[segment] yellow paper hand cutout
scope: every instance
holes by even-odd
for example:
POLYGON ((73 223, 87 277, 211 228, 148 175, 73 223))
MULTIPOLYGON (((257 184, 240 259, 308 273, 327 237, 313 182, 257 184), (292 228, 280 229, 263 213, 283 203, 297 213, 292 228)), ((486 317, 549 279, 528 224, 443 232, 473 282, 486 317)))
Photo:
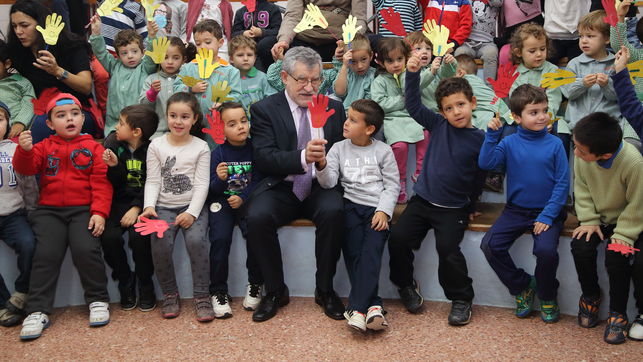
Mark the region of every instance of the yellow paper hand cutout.
POLYGON ((577 79, 577 75, 571 71, 558 68, 555 72, 552 72, 543 74, 541 81, 541 87, 545 88, 549 88, 553 89, 563 85, 574 83, 577 79))
POLYGON ((627 64, 627 68, 630 74, 630 77, 632 84, 636 84, 636 82, 635 78, 643 76, 643 60, 638 61, 627 64))
POLYGON ((293 30, 295 33, 299 33, 303 31, 312 29, 314 25, 310 22, 311 20, 310 18, 306 16, 308 14, 304 14, 301 21, 297 24, 293 30))
POLYGON ((198 67, 199 77, 203 79, 207 79, 211 76, 213 71, 218 65, 218 63, 213 63, 213 51, 209 49, 201 48, 198 52, 196 56, 196 60, 198 67))
POLYGON ((100 16, 109 16, 114 11, 122 13, 124 11, 119 6, 123 0, 105 0, 97 10, 97 14, 100 16))
POLYGON ((154 20, 154 11, 161 5, 157 4, 154 4, 154 0, 141 0, 140 2, 143 7, 144 7, 147 20, 149 21, 154 20))
POLYGON ((552 112, 548 112, 548 113, 550 120, 548 124, 551 125, 552 125, 559 120, 561 119, 552 114, 552 112))
POLYGON ((446 26, 442 25, 438 26, 434 19, 429 19, 424 23, 423 30, 423 34, 430 40, 433 45, 433 56, 442 56, 446 55, 449 49, 453 48, 456 44, 448 42, 450 31, 446 26))
POLYGON ((201 80, 190 76, 186 76, 178 75, 178 76, 182 81, 185 85, 191 88, 198 84, 201 80))
POLYGON ((226 101, 230 101, 234 99, 227 95, 231 92, 231 88, 226 80, 222 82, 217 82, 215 86, 212 90, 212 99, 213 103, 222 103, 226 101))
POLYGON ((309 3, 305 11, 304 16, 308 15, 308 17, 311 21, 309 22, 314 26, 318 26, 322 28, 327 29, 328 27, 328 23, 318 6, 311 3, 309 3))
POLYGON ((64 27, 65 23, 61 21, 63 17, 55 13, 52 13, 46 17, 45 28, 43 28, 39 25, 36 26, 36 29, 41 33, 46 44, 51 45, 55 45, 57 42, 60 33, 64 27))
POLYGON ((363 26, 357 26, 357 18, 356 18, 350 14, 345 22, 342 26, 342 37, 345 44, 350 44, 354 38, 356 34, 363 26))
POLYGON ((146 51, 145 55, 147 55, 157 64, 162 63, 165 58, 168 48, 170 43, 167 37, 160 37, 152 40, 152 51, 146 51))

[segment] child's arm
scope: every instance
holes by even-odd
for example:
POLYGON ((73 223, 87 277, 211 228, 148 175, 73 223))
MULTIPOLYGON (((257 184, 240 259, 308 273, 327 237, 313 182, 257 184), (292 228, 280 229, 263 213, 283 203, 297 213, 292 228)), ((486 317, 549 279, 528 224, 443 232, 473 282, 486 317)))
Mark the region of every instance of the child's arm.
POLYGON ((376 102, 381 106, 385 113, 388 113, 396 111, 404 110, 404 95, 388 95, 387 88, 393 86, 397 87, 397 85, 393 85, 386 80, 386 75, 382 74, 374 79, 371 86, 371 93, 372 99, 376 102))
POLYGON ((17 84, 21 98, 16 114, 12 115, 11 124, 11 129, 9 133, 9 139, 19 135, 19 133, 28 128, 34 115, 34 107, 32 101, 35 97, 34 89, 31 83, 25 78, 19 75, 14 75, 18 80, 17 84))
POLYGON ((596 210, 590 191, 585 180, 585 176, 580 169, 580 165, 581 161, 577 158, 575 158, 574 167, 574 205, 581 228, 583 226, 598 226, 601 224, 600 215, 596 210))
POLYGON ((93 156, 93 163, 89 180, 91 189, 91 198, 90 213, 91 215, 88 228, 92 230, 92 235, 96 237, 100 236, 104 230, 105 220, 109 215, 113 193, 113 189, 112 185, 107 178, 107 166, 103 161, 102 157, 104 150, 102 145, 96 143, 93 156))
MULTIPOLYGON (((146 74, 151 74, 156 72, 159 67, 159 65, 155 63, 151 57, 144 51, 144 55, 142 61, 142 67, 146 74)), ((146 50, 151 51, 155 50, 153 48, 153 42, 156 38, 156 35, 158 26, 153 20, 148 23, 150 24, 148 27, 154 26, 155 31, 150 31, 150 36, 146 37, 147 42, 146 46, 146 50)))
POLYGON ((231 89, 231 90, 228 96, 232 98, 237 102, 241 102, 243 97, 241 90, 242 89, 241 82, 240 73, 238 69, 230 65, 229 70, 227 77, 228 85, 231 89))
POLYGON ((276 89, 270 85, 264 73, 264 76, 262 77, 261 86, 264 98, 273 94, 278 93, 276 89))
POLYGON ((210 170, 209 189, 209 194, 220 196, 226 191, 227 187, 227 180, 228 176, 227 165, 224 161, 222 157, 222 148, 225 146, 220 146, 211 152, 210 170))
POLYGON ((348 80, 349 64, 352 59, 352 50, 349 50, 343 55, 342 60, 342 65, 338 73, 333 86, 333 90, 335 94, 343 99, 346 96, 348 88, 348 80))
POLYGON ((161 90, 161 81, 157 79, 158 80, 153 80, 155 74, 150 74, 146 79, 142 88, 141 93, 139 97, 139 104, 154 105, 156 102, 158 94, 161 90))
POLYGON ((15 172, 23 175, 30 176, 35 175, 42 171, 44 165, 43 144, 46 142, 41 142, 36 145, 33 145, 32 141, 31 131, 23 131, 19 137, 19 145, 16 149, 12 161, 15 172))
POLYGON ((566 152, 563 147, 562 142, 558 142, 554 157, 554 176, 556 181, 550 197, 546 205, 536 219, 536 221, 550 226, 554 223, 553 222, 559 215, 565 205, 570 185, 569 176, 569 163, 566 152))
POLYGON ((316 163, 316 167, 317 171, 316 173, 318 182, 323 188, 327 189, 331 189, 337 185, 340 174, 339 161, 340 163, 339 146, 339 142, 333 145, 323 161, 316 163))
POLYGON ((193 184, 192 197, 188 208, 185 212, 191 215, 196 219, 198 218, 207 198, 210 173, 210 152, 207 144, 203 144, 198 156, 197 161, 193 184))
POLYGON ((636 132, 639 137, 643 137, 643 107, 637 97, 634 86, 631 82, 629 72, 625 65, 629 57, 626 58, 624 54, 626 50, 629 56, 628 48, 622 48, 617 55, 617 59, 615 63, 615 73, 611 76, 617 95, 617 100, 622 114, 627 120, 636 132))
POLYGON ((472 30, 473 18, 471 6, 468 2, 466 5, 460 5, 459 16, 458 24, 455 33, 450 35, 451 40, 456 43, 454 49, 463 44, 468 38, 472 30))
POLYGON ((643 230, 641 219, 641 210, 643 210, 643 168, 639 162, 637 167, 632 167, 626 171, 624 183, 626 185, 625 196, 627 204, 617 219, 616 227, 612 236, 612 241, 616 240, 623 241, 632 247, 643 230))
MULTIPOLYGON (((420 81, 420 75, 418 71, 414 72, 410 70, 419 70, 419 61, 416 57, 412 57, 409 61, 409 64, 413 58, 417 63, 417 67, 407 66, 405 85, 405 90, 404 105, 412 118, 430 132, 436 123, 445 119, 442 116, 434 112, 422 104, 421 99, 421 94, 419 85, 420 81)), ((377 81, 376 77, 373 83, 377 81)))
POLYGON ((101 21, 99 16, 94 16, 91 21, 91 30, 92 34, 89 40, 94 54, 106 71, 111 75, 112 73, 119 64, 119 61, 106 51, 106 45, 103 37, 101 34, 101 21))
POLYGON ((624 5, 624 3, 621 3, 617 10, 619 21, 615 27, 610 27, 610 46, 614 49, 618 49, 624 46, 628 48, 632 54, 632 60, 635 61, 643 59, 643 49, 640 49, 631 44, 627 38, 627 26, 625 22, 625 15, 628 12, 630 5, 624 5))
POLYGON ((36 207, 39 199, 39 195, 38 184, 35 176, 24 176, 18 173, 16 175, 18 182, 19 191, 24 201, 25 205, 25 209, 28 211, 34 210, 36 207))
POLYGON ((567 68, 570 71, 579 76, 573 83, 561 86, 561 90, 562 94, 566 96, 571 102, 585 95, 590 87, 596 84, 596 74, 590 74, 580 78, 580 71, 578 62, 576 57, 568 63, 567 68))
POLYGON ((156 143, 152 142, 149 146, 146 159, 146 166, 147 170, 146 175, 146 180, 144 190, 144 210, 142 216, 153 216, 157 217, 155 210, 155 208, 161 188, 161 168, 160 155, 157 149, 156 143))
POLYGON ((285 86, 282 81, 281 77, 282 63, 282 59, 279 59, 269 66, 266 72, 266 77, 267 75, 268 82, 272 87, 278 91, 281 91, 285 89, 285 86))
POLYGON ((391 148, 386 146, 386 151, 383 158, 382 157, 380 166, 383 178, 383 185, 384 189, 380 195, 379 201, 376 210, 384 212, 388 216, 388 220, 391 221, 400 190, 400 180, 398 166, 391 148))
POLYGON ((438 71, 438 77, 441 79, 445 79, 450 78, 455 76, 457 68, 457 60, 450 54, 444 55, 443 61, 438 71))
POLYGON ((492 170, 505 165, 506 159, 506 142, 498 142, 502 132, 502 124, 497 115, 489 122, 484 142, 481 148, 478 160, 479 167, 484 170, 492 170))

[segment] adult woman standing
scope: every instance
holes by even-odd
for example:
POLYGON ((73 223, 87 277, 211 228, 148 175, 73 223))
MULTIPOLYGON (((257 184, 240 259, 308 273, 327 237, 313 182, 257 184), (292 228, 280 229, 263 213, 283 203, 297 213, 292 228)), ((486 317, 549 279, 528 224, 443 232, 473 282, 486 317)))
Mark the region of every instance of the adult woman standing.
MULTIPOLYGON (((47 46, 40 32, 36 28, 37 24, 45 28, 47 15, 52 14, 50 10, 36 0, 19 0, 11 6, 10 15, 10 28, 8 32, 8 48, 15 69, 32 83, 40 104, 49 100, 52 91, 70 93, 77 97, 83 105, 83 111, 85 118, 82 133, 97 134, 96 119, 101 119, 100 112, 92 112, 91 94, 92 86, 92 76, 89 57, 90 49, 86 41, 80 37, 71 33, 66 23, 60 34, 57 44, 52 46, 47 46)), ((53 133, 47 126, 45 122, 47 115, 36 115, 31 130, 34 143, 38 142, 53 133)), ((37 114, 39 107, 35 108, 37 114)))

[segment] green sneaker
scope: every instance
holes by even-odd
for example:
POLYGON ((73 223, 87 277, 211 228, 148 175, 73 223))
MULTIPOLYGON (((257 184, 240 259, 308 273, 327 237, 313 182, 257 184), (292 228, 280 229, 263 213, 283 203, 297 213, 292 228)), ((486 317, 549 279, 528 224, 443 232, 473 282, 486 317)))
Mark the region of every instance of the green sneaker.
POLYGON ((560 313, 559 307, 556 300, 548 301, 542 301, 542 299, 540 303, 541 315, 541 319, 546 323, 555 323, 559 321, 560 313))
POLYGON ((536 282, 534 277, 532 276, 528 287, 519 294, 515 296, 516 304, 516 308, 515 315, 520 318, 524 318, 528 317, 531 312, 533 307, 534 299, 536 292, 536 282))

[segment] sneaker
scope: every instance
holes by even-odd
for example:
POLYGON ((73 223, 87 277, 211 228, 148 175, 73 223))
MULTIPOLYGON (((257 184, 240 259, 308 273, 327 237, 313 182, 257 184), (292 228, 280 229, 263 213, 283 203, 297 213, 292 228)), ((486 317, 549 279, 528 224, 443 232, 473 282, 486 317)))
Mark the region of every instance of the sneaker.
POLYGON ((22 323, 22 328, 20 334, 20 339, 25 340, 29 340, 39 338, 42 334, 43 330, 49 327, 50 323, 48 316, 46 314, 39 312, 35 312, 30 314, 22 323))
POLYGON ((120 301, 121 309, 127 311, 134 309, 137 305, 136 288, 136 278, 132 277, 129 282, 125 283, 122 287, 119 284, 120 301))
POLYGON ((504 175, 500 173, 489 173, 485 179, 485 181, 484 188, 488 190, 500 193, 503 193, 503 187, 504 175))
POLYGON ((253 311, 257 308, 261 301, 262 293, 262 286, 259 284, 248 284, 246 287, 246 293, 243 302, 243 308, 248 311, 253 311))
POLYGON ((578 323, 581 327, 586 328, 592 328, 596 326, 599 322, 599 307, 601 302, 600 297, 596 298, 589 298, 582 295, 579 301, 578 323))
POLYGON ((154 286, 151 282, 149 284, 143 285, 139 285, 139 310, 145 312, 152 311, 156 306, 157 301, 154 286))
POLYGON ((416 281, 413 281, 413 285, 405 287, 398 290, 403 304, 410 313, 417 313, 422 308, 423 302, 423 298, 420 292, 419 286, 416 281))
POLYGON ((161 309, 161 313, 164 318, 169 319, 174 318, 178 316, 180 312, 180 308, 179 293, 173 294, 165 294, 163 302, 161 309))
POLYGON ((232 317, 232 311, 230 305, 230 296, 225 292, 216 292, 212 297, 212 303, 214 314, 216 318, 227 318, 232 317))
POLYGON ((634 321, 631 326, 629 330, 628 337, 633 340, 639 341, 643 341, 643 314, 640 314, 634 321))
POLYGON ((371 306, 368 310, 366 317, 366 328, 372 330, 382 330, 388 327, 388 323, 384 316, 382 307, 378 305, 374 306, 371 306))
POLYGON ((467 301, 459 300, 452 301, 452 305, 450 313, 448 317, 448 321, 449 325, 456 326, 465 325, 469 323, 471 319, 472 311, 472 306, 471 302, 467 301))
POLYGON ((540 311, 541 309, 540 315, 543 322, 548 323, 555 323, 559 321, 560 313, 559 307, 556 300, 549 301, 545 301, 541 300, 540 303, 540 311))
POLYGON ((356 311, 352 310, 348 310, 344 312, 344 316, 348 321, 348 325, 353 328, 362 332, 366 332, 366 317, 363 313, 356 311))
POLYGON ((532 276, 528 287, 519 294, 515 296, 516 308, 515 315, 520 318, 525 318, 529 316, 533 308, 533 304, 536 291, 536 285, 535 278, 532 276))
POLYGON ((202 322, 209 322, 215 319, 215 315, 213 309, 212 303, 209 296, 198 298, 195 299, 196 314, 197 316, 197 321, 202 322))
POLYGON ((12 312, 5 308, 1 309, 0 310, 0 325, 6 327, 11 327, 17 325, 21 323, 24 316, 23 314, 17 314, 12 312))
POLYGON ((6 308, 11 312, 15 314, 20 314, 24 315, 25 313, 24 309, 26 304, 28 295, 26 293, 14 292, 9 299, 6 304, 6 308))
POLYGON ((95 327, 107 325, 110 322, 109 304, 105 302, 94 302, 89 305, 90 314, 89 315, 89 324, 91 327, 95 327))
POLYGON ((605 330, 604 335, 604 341, 610 344, 620 344, 624 342, 627 335, 626 329, 628 324, 627 317, 624 315, 617 312, 610 311, 605 330))

